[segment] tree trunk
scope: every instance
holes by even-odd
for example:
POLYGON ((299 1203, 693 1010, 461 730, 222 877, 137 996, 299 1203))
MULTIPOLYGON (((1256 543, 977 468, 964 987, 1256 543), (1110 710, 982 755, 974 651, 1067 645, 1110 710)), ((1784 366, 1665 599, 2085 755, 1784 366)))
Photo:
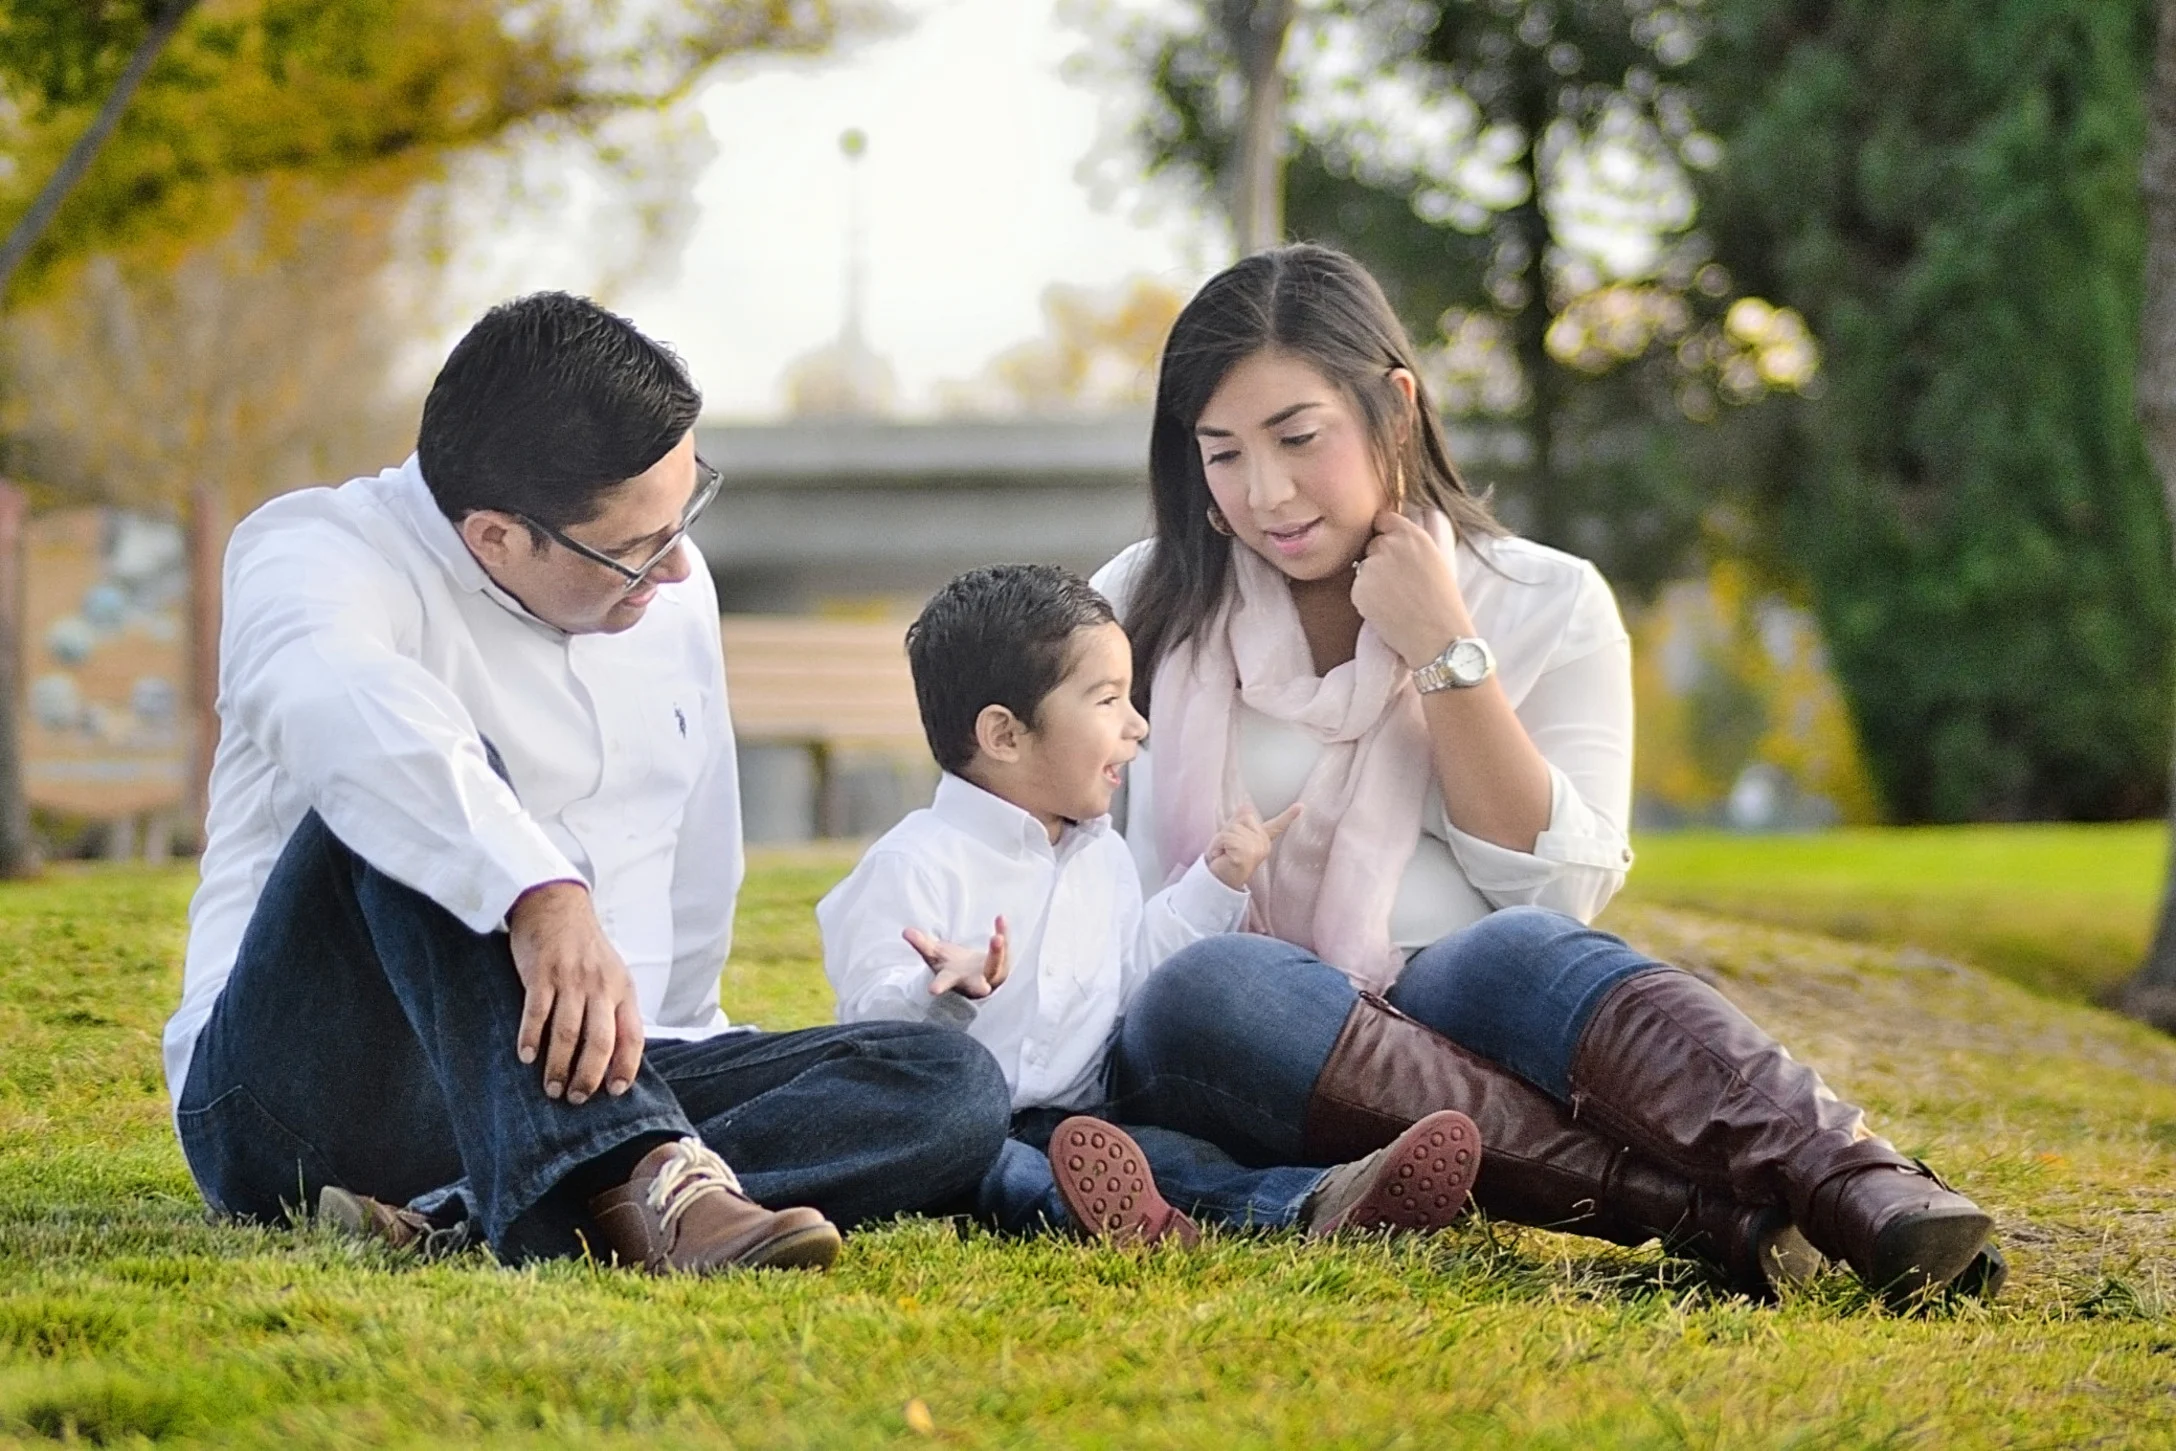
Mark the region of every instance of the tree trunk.
POLYGON ((41 865, 31 830, 22 766, 23 695, 27 503, 25 492, 11 483, 0 481, 0 877, 17 878, 35 875, 41 865))
POLYGON ((220 723, 216 708, 223 557, 229 529, 224 491, 218 486, 200 483, 192 489, 187 524, 189 583, 188 608, 188 648, 189 770, 181 829, 194 845, 205 843, 211 769, 219 737, 220 723))
POLYGON ((1569 549, 1564 503, 1555 471, 1555 426, 1561 405, 1560 382, 1545 341, 1551 322, 1548 267, 1551 232, 1545 206, 1545 172, 1541 150, 1551 118, 1554 77, 1533 57, 1519 71, 1514 107, 1527 140, 1523 163, 1530 195, 1508 218, 1526 253, 1522 274, 1525 301, 1512 320, 1514 350, 1527 387, 1526 431, 1532 455, 1526 473, 1529 514, 1526 532, 1542 543, 1569 549))
MULTIPOLYGON (((2176 524, 2176 0, 2161 0, 2155 60, 2148 95, 2148 122, 2142 179, 2148 231, 2137 401, 2147 449, 2168 501, 2172 524, 2176 524)), ((2176 1031, 2176 789, 2171 791, 2171 862, 2153 945, 2121 997, 2124 1010, 2165 1030, 2176 1031)))
POLYGON ((1235 242, 1242 256, 1279 245, 1283 240, 1283 177, 1287 81, 1282 68, 1282 55, 1292 16, 1292 0, 1226 0, 1224 14, 1228 38, 1240 62, 1245 83, 1245 112, 1233 165, 1232 219, 1235 242))
POLYGON ((90 168, 148 71, 199 0, 171 0, 154 22, 92 122, 0 246, 0 302, 4 299, 13 275, 46 230, 66 198, 90 168))

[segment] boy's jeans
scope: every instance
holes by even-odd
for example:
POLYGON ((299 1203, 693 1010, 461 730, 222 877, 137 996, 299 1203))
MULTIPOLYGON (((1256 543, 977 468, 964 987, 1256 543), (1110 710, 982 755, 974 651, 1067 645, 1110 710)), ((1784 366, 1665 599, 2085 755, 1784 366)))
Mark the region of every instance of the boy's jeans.
POLYGON ((573 1252, 585 1208, 554 1188, 576 1167, 644 1134, 699 1135, 734 1166, 750 1196, 769 1206, 812 1205, 843 1226, 946 1202, 974 1186, 1003 1142, 1010 1104, 994 1060, 963 1034, 906 1024, 877 1024, 653 1042, 627 1095, 598 1094, 581 1107, 544 1097, 540 1064, 520 1064, 514 1046, 524 998, 504 933, 476 934, 426 896, 382 874, 345 847, 312 811, 289 840, 265 885, 231 975, 198 1039, 176 1117, 184 1153, 198 1184, 215 1210, 272 1221, 331 1183, 398 1204, 464 1178, 484 1236, 505 1259, 573 1252))

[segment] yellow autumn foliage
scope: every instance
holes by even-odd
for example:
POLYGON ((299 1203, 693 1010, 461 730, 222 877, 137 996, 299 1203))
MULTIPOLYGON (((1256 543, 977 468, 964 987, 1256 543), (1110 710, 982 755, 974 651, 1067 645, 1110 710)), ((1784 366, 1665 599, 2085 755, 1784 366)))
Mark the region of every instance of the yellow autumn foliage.
POLYGON ((1757 587, 1744 567, 1728 560, 1714 564, 1704 579, 1681 582, 1632 618, 1636 712, 1635 792, 1665 819, 1708 820, 1719 816, 1735 782, 1748 766, 1765 765, 1781 773, 1800 796, 1824 799, 1842 824, 1878 822, 1880 808, 1845 701, 1828 665, 1818 626, 1808 613, 1757 587))
MULTIPOLYGON (((668 106, 727 54, 821 48, 833 35, 838 6, 828 0, 660 0, 636 24, 615 0, 205 0, 158 61, 95 164, 46 233, 26 270, 30 287, 61 263, 115 248, 161 252, 169 259, 233 225, 245 203, 244 181, 283 174, 401 194, 463 151, 557 132, 588 133, 628 110, 668 106)), ((100 96, 54 106, 31 94, 0 94, 0 221, 18 216, 88 123, 100 96)))

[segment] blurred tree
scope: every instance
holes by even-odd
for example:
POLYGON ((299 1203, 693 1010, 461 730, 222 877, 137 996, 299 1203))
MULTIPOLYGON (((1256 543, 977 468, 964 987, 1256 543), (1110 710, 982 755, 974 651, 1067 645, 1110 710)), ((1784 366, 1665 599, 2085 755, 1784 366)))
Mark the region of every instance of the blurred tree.
POLYGON ((1773 592, 1759 571, 1738 559, 1723 556, 1712 563, 1704 578, 1677 580, 1633 619, 1636 719, 1635 797, 1644 815, 1658 823, 1716 822, 1750 769, 1768 775, 1784 824, 1807 826, 1829 820, 1868 825, 1880 816, 1852 723, 1810 613, 1773 592))
POLYGON ((0 298, 4 298, 16 271, 94 161, 151 67, 200 0, 143 0, 119 8, 66 0, 24 0, 0 15, 0 54, 18 70, 15 79, 48 103, 74 90, 110 37, 100 31, 132 20, 142 28, 121 74, 107 87, 96 114, 0 244, 0 298))
MULTIPOLYGON (((0 242, 0 306, 4 303, 15 274, 92 165, 155 61, 199 0, 140 0, 114 15, 111 7, 79 0, 24 0, 0 15, 0 90, 15 90, 49 106, 82 85, 91 61, 111 43, 112 22, 139 21, 141 31, 120 74, 108 85, 95 115, 0 242)), ((19 728, 25 580, 22 536, 27 500, 16 484, 0 481, 0 634, 0 875, 21 877, 39 866, 23 787, 19 728)))
MULTIPOLYGON (((192 614, 200 648, 217 624, 216 562, 227 518, 273 489, 355 466, 366 442, 389 438, 385 378, 406 318, 392 315, 401 229, 439 242, 408 258, 410 274, 428 274, 452 222, 448 182, 477 183, 476 158, 582 153, 616 177, 629 210, 651 234, 668 229, 685 200, 686 127, 627 125, 659 116, 728 54, 822 47, 846 15, 872 17, 873 5, 846 0, 660 0, 634 9, 610 0, 202 0, 161 51, 153 43, 182 13, 158 0, 0 0, 0 217, 50 214, 23 255, 13 299, 37 304, 6 341, 15 389, 7 462, 68 495, 187 511, 199 577, 192 614), (81 179, 62 205, 32 203, 45 178, 75 170, 81 179), (115 103, 133 74, 142 85, 125 112, 115 103), (106 146, 86 165, 83 141, 105 135, 106 146)), ((0 741, 0 839, 20 776, 0 741)), ((199 722, 208 721, 208 648, 195 650, 199 722)))
POLYGON ((1152 400, 1158 355, 1185 298, 1165 283, 1138 276, 1110 291, 1054 283, 1042 294, 1045 334, 999 353, 976 381, 945 387, 942 399, 947 411, 957 413, 1022 412, 1040 414, 1105 411, 1146 405, 1152 400))
POLYGON ((1723 137, 1729 161, 1700 178, 1704 230, 1738 283, 1799 309, 1822 344, 1824 393, 1743 414, 1713 436, 1704 472, 1717 489, 1754 482, 1754 528, 1783 566, 1807 582, 1888 812, 1901 821, 2133 816, 2166 799, 2170 732, 2172 581, 2169 528, 2133 411, 2144 231, 2138 184, 2154 3, 2141 0, 1709 0, 1710 31, 1696 74, 1704 121, 1723 137))
POLYGON ((203 483, 217 484, 225 510, 237 511, 303 480, 340 478, 404 455, 413 437, 413 409, 391 392, 396 354, 424 321, 391 301, 385 279, 400 240, 401 211, 373 188, 329 188, 308 177, 271 177, 249 182, 229 230, 156 268, 107 251, 93 257, 47 295, 16 311, 0 335, 0 368, 13 382, 0 418, 16 469, 49 496, 167 512, 203 483))
MULTIPOLYGON (((1715 164, 1720 148, 1698 125, 1681 73, 1697 53, 1703 0, 1322 0, 1299 9, 1286 50, 1293 88, 1285 205, 1288 232, 1345 248, 1372 267, 1431 363, 1446 410, 1516 419, 1518 445, 1504 463, 1504 512, 1523 532, 1596 558, 1619 584, 1641 594, 1681 568, 1715 500, 1688 490, 1681 419, 1714 417, 1720 404, 1811 385, 1819 356, 1801 322, 1785 308, 1731 315, 1732 284, 1695 231, 1688 172, 1715 164)), ((1232 172, 1252 112, 1230 6, 1196 0, 1120 32, 1116 51, 1153 85, 1138 131, 1151 168, 1209 187, 1232 172)))
POLYGON ((1284 240, 1284 173, 1289 87, 1282 59, 1294 13, 1293 0, 1214 0, 1213 14, 1223 41, 1234 57, 1244 90, 1228 181, 1233 234, 1243 254, 1274 246, 1284 240))
POLYGON ((832 340, 789 361, 782 378, 788 413, 798 418, 880 418, 891 414, 897 395, 896 375, 889 361, 872 349, 857 334, 832 340))
MULTIPOLYGON (((2147 224, 2137 403, 2145 440, 2171 518, 2176 518, 2176 0, 2162 0, 2158 7, 2157 36, 2147 96, 2142 192, 2147 224)), ((2154 937, 2144 962, 2124 991, 2124 1010, 2166 1031, 2176 1032, 2176 815, 2171 818, 2172 858, 2154 937)), ((2171 792, 2171 811, 2176 814, 2176 791, 2171 792)))
MULTIPOLYGON (((660 0, 640 8, 600 0, 205 0, 158 58, 97 162, 28 256, 29 285, 54 265, 107 247, 157 246, 171 254, 230 225, 243 201, 236 182, 273 173, 338 179, 405 165, 415 181, 437 174, 449 157, 477 148, 555 136, 586 136, 608 160, 635 161, 615 147, 610 123, 629 112, 653 111, 683 96, 723 57, 754 50, 814 50, 832 38, 842 9, 840 0, 660 0)), ((0 216, 16 215, 72 146, 163 8, 157 0, 6 0, 0 11, 0 151, 13 163, 0 174, 0 216)))

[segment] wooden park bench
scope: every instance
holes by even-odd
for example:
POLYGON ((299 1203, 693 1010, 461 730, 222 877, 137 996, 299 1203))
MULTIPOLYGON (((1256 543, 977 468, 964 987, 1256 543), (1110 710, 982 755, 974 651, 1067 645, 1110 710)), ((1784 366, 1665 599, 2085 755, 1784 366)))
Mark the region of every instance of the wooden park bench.
POLYGON ((903 644, 903 621, 728 614, 721 621, 730 707, 742 763, 743 806, 751 841, 872 836, 927 799, 936 774, 924 740, 903 644))

